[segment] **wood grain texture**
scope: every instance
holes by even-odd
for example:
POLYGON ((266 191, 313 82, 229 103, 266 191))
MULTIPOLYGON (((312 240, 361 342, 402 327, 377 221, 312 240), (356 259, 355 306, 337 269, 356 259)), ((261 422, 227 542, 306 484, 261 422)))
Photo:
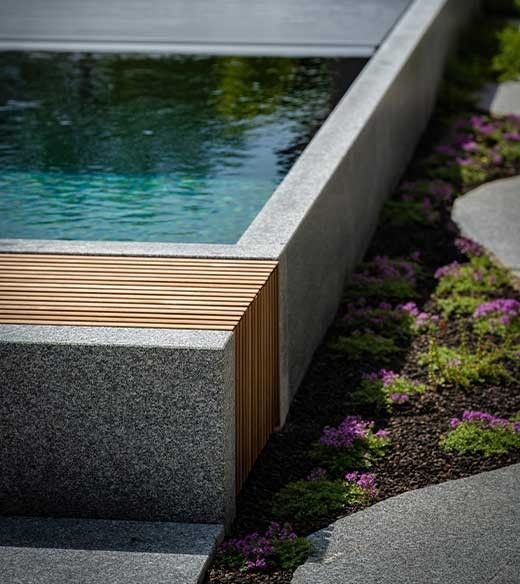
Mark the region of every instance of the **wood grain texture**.
POLYGON ((155 328, 179 328, 233 330, 276 266, 276 262, 186 258, 168 258, 60 255, 50 254, 5 254, 0 254, 0 322, 14 324, 44 324, 86 326, 119 326, 155 328))

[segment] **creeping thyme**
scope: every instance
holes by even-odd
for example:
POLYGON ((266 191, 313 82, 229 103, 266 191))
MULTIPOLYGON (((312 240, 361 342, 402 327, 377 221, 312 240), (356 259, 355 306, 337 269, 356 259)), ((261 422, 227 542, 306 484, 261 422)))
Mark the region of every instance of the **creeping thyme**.
POLYGON ((362 469, 370 467, 379 457, 383 456, 385 448, 389 442, 388 434, 383 431, 374 433, 373 429, 374 423, 363 419, 358 416, 347 416, 337 427, 327 426, 323 428, 321 436, 318 442, 314 444, 311 450, 311 457, 317 461, 320 465, 335 474, 340 474, 348 470, 362 469))
POLYGON ((310 550, 310 544, 307 539, 297 536, 289 524, 282 525, 276 522, 272 522, 264 534, 255 532, 241 538, 229 539, 222 544, 219 549, 217 559, 224 566, 246 572, 271 570, 275 569, 292 570, 305 561, 310 550))
POLYGON ((340 479, 333 480, 323 473, 318 477, 314 475, 306 480, 290 482, 275 495, 273 502, 273 513, 280 518, 290 517, 299 524, 304 525, 313 522, 330 520, 342 513, 349 507, 369 504, 377 495, 377 488, 375 474, 352 471, 347 473, 340 479))
POLYGON ((453 450, 461 454, 472 453, 481 453, 485 456, 491 456, 505 453, 514 448, 520 448, 520 424, 517 420, 517 416, 509 420, 486 412, 478 411, 464 411, 460 418, 451 418, 450 423, 450 431, 441 438, 440 445, 447 450, 453 450))
POLYGON ((520 335, 520 302, 514 299, 501 299, 503 298, 480 303, 473 313, 474 325, 475 330, 479 333, 491 333, 501 337, 505 337, 509 335, 513 337, 520 335))
POLYGON ((383 409, 390 410, 392 406, 405 404, 409 401, 411 396, 425 392, 428 386, 409 379, 390 370, 382 369, 380 371, 369 374, 365 374, 360 385, 352 394, 352 399, 354 406, 366 408, 372 407, 377 412, 383 409))
POLYGON ((440 318, 436 313, 429 313, 425 311, 421 311, 417 306, 415 302, 411 301, 400 305, 399 304, 398 308, 408 314, 412 320, 412 330, 417 333, 421 332, 430 331, 430 332, 435 331, 439 323, 440 318))
POLYGON ((486 255, 473 255, 467 263, 453 262, 436 270, 435 276, 439 281, 434 296, 436 302, 445 319, 454 316, 469 315, 473 313, 477 306, 494 295, 496 289, 510 284, 510 277, 508 272, 494 265, 486 255))
POLYGON ((377 256, 372 260, 361 264, 352 277, 346 293, 346 300, 352 300, 362 297, 389 302, 394 300, 399 301, 405 299, 415 298, 417 294, 415 288, 421 272, 419 265, 415 259, 393 258, 386 256, 377 256))
POLYGON ((485 381, 496 382, 511 379, 510 375, 503 361, 510 355, 511 349, 507 345, 499 346, 480 340, 475 351, 471 350, 464 344, 456 348, 439 345, 434 338, 430 339, 428 352, 420 354, 418 361, 420 365, 427 366, 430 382, 434 385, 454 385, 466 389, 474 385, 485 381))

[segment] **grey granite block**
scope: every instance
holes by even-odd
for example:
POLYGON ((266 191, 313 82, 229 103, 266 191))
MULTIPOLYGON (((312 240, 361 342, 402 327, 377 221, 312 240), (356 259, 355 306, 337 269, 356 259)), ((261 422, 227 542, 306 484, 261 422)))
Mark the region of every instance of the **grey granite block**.
POLYGON ((298 584, 485 584, 492 582, 516 582, 520 573, 520 491, 517 486, 520 479, 520 464, 502 469, 409 492, 383 501, 363 511, 339 520, 311 537, 315 551, 304 565, 297 569, 292 582, 298 584), (509 580, 514 573, 517 579, 509 580))
POLYGON ((223 534, 223 527, 219 525, 109 521, 98 520, 4 518, 0 520, 0 581, 4 584, 195 584, 201 582, 210 557, 223 534))
POLYGON ((469 192, 456 200, 451 214, 463 234, 479 243, 492 253, 506 266, 517 272, 520 268, 520 176, 487 183, 469 192))
POLYGON ((235 491, 234 408, 234 342, 229 334, 225 345, 215 349, 177 348, 170 346, 136 346, 134 337, 131 346, 111 344, 61 344, 54 342, 0 342, 0 468, 0 514, 22 514, 44 516, 214 522, 226 522, 233 516, 235 491))

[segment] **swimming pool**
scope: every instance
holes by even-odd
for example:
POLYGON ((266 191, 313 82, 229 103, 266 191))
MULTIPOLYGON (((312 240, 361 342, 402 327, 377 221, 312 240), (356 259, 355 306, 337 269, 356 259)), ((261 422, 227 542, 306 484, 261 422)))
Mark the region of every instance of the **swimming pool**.
POLYGON ((347 87, 341 59, 303 58, 204 57, 53 53, 6 53, 0 53, 0 238, 195 243, 235 243, 266 202, 292 164, 347 87))

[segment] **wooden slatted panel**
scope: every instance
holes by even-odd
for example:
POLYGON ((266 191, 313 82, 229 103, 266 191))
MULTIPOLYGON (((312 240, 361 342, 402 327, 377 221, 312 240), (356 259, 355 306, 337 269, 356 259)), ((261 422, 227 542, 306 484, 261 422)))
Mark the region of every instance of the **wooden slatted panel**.
POLYGON ((235 335, 236 358, 235 363, 235 379, 236 445, 237 455, 236 478, 237 493, 240 490, 254 463, 279 421, 278 329, 278 275, 276 267, 267 281, 246 311, 236 328, 235 335))
POLYGON ((271 261, 215 259, 53 255, 49 254, 5 254, 0 254, 0 322, 15 324, 36 324, 162 328, 233 330, 246 310, 268 278, 276 263, 271 261))
POLYGON ((236 483, 238 492, 279 420, 278 339, 278 287, 277 262, 250 260, 56 255, 46 254, 16 254, 0 253, 0 323, 53 325, 235 330, 236 483))

